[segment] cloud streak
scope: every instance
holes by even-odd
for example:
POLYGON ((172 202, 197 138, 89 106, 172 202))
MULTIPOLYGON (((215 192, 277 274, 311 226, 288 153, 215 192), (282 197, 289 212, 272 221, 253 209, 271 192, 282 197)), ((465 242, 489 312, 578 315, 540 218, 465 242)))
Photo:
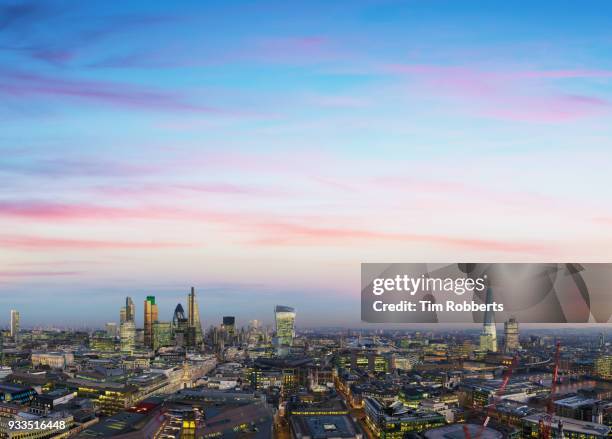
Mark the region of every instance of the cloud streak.
POLYGON ((57 238, 29 235, 10 235, 2 234, 0 237, 0 247, 24 250, 47 250, 68 249, 91 250, 116 250, 139 249, 160 249, 188 247, 193 245, 190 244, 175 242, 162 242, 154 241, 144 242, 132 241, 110 240, 95 240, 81 239, 57 238))
POLYGON ((511 242, 447 236, 442 235, 393 233, 347 228, 339 228, 315 227, 282 223, 268 223, 259 225, 261 231, 268 233, 269 237, 253 241, 253 244, 266 246, 287 245, 307 246, 314 245, 341 245, 353 242, 376 241, 388 241, 433 244, 482 251, 510 253, 533 253, 540 254, 548 252, 550 248, 546 245, 528 242, 511 242))
POLYGON ((103 104, 130 109, 139 109, 157 111, 194 112, 198 113, 221 114, 229 113, 217 108, 192 103, 175 94, 149 89, 132 84, 72 79, 68 79, 7 69, 0 66, 0 96, 17 99, 30 98, 53 98, 72 99, 103 104))
POLYGON ((508 68, 499 71, 478 69, 469 67, 422 65, 405 65, 401 64, 388 66, 388 72, 405 76, 426 86, 429 92, 443 97, 462 100, 471 105, 471 110, 482 116, 516 121, 553 123, 570 121, 608 113, 612 107, 610 102, 604 98, 569 92, 551 91, 549 87, 542 87, 537 84, 543 80, 572 79, 612 79, 612 70, 512 70, 508 68))
POLYGON ((19 278, 42 277, 54 277, 77 276, 83 274, 83 272, 77 271, 28 271, 0 270, 0 278, 19 278))
POLYGON ((7 160, 0 162, 0 172, 14 173, 34 176, 49 177, 82 177, 97 178, 101 177, 112 178, 122 177, 123 178, 149 175, 161 172, 163 167, 146 164, 131 164, 126 162, 110 161, 102 159, 56 157, 54 158, 31 158, 11 161, 7 160))

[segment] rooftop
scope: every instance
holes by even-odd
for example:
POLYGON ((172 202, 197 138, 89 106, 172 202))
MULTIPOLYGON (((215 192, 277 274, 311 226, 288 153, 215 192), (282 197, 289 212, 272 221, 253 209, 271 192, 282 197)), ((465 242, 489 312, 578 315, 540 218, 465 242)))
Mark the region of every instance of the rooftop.
MULTIPOLYGON (((433 429, 424 433, 425 439, 464 439, 466 436, 463 428, 464 424, 457 424, 453 424, 433 429)), ((465 425, 468 429, 471 437, 475 437, 480 434, 479 438, 486 439, 499 439, 503 438, 503 434, 490 428, 485 428, 480 435, 482 426, 474 424, 466 424, 465 425)))
MULTIPOLYGON (((551 425, 556 426, 560 419, 563 424, 564 430, 575 432, 580 434, 600 436, 608 436, 611 430, 611 427, 602 424, 598 424, 591 422, 582 421, 565 417, 554 416, 551 425)), ((544 412, 531 415, 521 418, 527 422, 539 424, 540 420, 547 416, 544 412)))
POLYGON ((574 409, 585 405, 589 406, 597 403, 600 400, 590 398, 586 398, 581 396, 574 396, 566 398, 555 401, 556 406, 557 405, 574 409))
POLYGON ((310 437, 314 439, 341 438, 352 438, 356 436, 356 428, 350 417, 346 415, 328 415, 320 416, 292 416, 290 422, 293 430, 297 433, 297 437, 310 437))

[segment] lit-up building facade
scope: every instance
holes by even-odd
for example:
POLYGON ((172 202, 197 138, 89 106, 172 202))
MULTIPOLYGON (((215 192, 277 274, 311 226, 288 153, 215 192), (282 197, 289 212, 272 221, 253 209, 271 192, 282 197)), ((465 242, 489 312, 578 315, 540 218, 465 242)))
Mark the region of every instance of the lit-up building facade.
POLYGON ((124 321, 120 326, 120 348, 122 352, 133 352, 135 348, 136 329, 135 326, 134 321, 124 321))
MULTIPOLYGON (((483 328, 480 338, 480 349, 483 351, 497 352, 497 340, 495 320, 494 312, 492 309, 488 309, 485 313, 483 328)), ((493 296, 492 288, 488 287, 486 294, 486 304, 489 304, 493 303, 493 296)))
POLYGON ((515 318, 511 318, 504 323, 504 348, 505 352, 509 353, 514 352, 520 348, 519 341, 519 326, 518 322, 515 318))
POLYGON ((377 438, 386 439, 403 439, 408 432, 420 432, 435 428, 446 424, 445 416, 432 411, 416 410, 408 408, 398 401, 389 406, 375 398, 365 398, 366 423, 377 438))
POLYGON ((17 341, 19 337, 20 325, 20 315, 18 311, 16 310, 11 310, 10 315, 10 334, 11 338, 15 341, 17 341))
POLYGON ((152 348, 156 350, 162 347, 168 346, 172 346, 174 342, 173 339, 172 324, 169 322, 158 322, 153 323, 152 327, 153 333, 153 341, 152 348))
POLYGON ((203 335, 200 318, 198 305, 195 293, 195 288, 191 287, 190 293, 188 296, 188 331, 187 344, 191 347, 200 346, 203 340, 203 335))
POLYGON ((275 344, 278 346, 292 346, 295 335, 295 323, 296 313, 294 308, 286 306, 278 305, 275 308, 275 344))
POLYGON ((158 307, 155 301, 155 296, 147 296, 144 302, 144 344, 146 347, 153 348, 153 327, 154 323, 158 321, 158 307))

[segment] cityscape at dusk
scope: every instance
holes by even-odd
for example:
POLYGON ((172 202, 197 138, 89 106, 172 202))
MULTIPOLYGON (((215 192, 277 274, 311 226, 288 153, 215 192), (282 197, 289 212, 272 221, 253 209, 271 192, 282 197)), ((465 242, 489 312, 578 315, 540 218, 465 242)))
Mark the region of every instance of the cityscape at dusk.
POLYGON ((154 2, 140 1, 0 0, 0 439, 602 439, 612 437, 612 111, 612 2, 439 0, 258 0, 154 2))
POLYGON ((117 306, 117 319, 96 330, 22 329, 19 309, 10 310, 10 325, 0 339, 0 436, 8 438, 213 438, 315 438, 319 439, 428 438, 608 438, 612 431, 612 348, 605 325, 562 326, 555 329, 523 329, 515 317, 499 323, 494 311, 487 311, 482 325, 429 329, 407 325, 402 329, 296 329, 300 311, 286 304, 274 306, 272 327, 256 319, 241 323, 234 315, 219 316, 216 321, 201 322, 202 297, 193 286, 175 309, 171 319, 160 317, 156 296, 126 297, 117 306), (142 315, 142 324, 136 324, 136 315, 142 315))

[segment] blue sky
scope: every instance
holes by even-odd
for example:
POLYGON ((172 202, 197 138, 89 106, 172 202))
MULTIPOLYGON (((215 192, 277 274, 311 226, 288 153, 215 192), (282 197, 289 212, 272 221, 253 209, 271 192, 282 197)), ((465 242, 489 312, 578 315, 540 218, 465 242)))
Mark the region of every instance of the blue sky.
POLYGON ((205 324, 228 314, 270 321, 275 303, 296 306, 300 324, 359 324, 359 263, 365 261, 608 261, 612 234, 610 151, 612 105, 612 5, 608 2, 529 2, 415 1, 199 2, 1 2, 0 7, 0 300, 0 321, 7 322, 10 307, 21 309, 25 325, 66 322, 98 324, 116 319, 123 296, 131 295, 139 307, 147 294, 156 294, 164 319, 194 284, 200 292, 205 324))

